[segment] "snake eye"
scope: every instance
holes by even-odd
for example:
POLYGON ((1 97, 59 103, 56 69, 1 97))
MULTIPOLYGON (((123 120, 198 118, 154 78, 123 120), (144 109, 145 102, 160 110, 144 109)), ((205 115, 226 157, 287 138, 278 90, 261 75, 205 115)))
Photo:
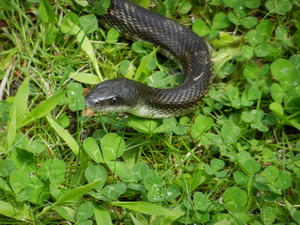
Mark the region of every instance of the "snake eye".
POLYGON ((118 101, 117 97, 112 97, 110 100, 110 104, 113 105, 115 105, 118 101))

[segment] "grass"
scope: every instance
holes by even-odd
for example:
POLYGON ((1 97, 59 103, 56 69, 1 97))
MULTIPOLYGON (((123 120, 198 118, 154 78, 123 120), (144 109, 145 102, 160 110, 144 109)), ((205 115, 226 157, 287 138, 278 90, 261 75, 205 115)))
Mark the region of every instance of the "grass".
POLYGON ((215 81, 206 97, 195 111, 183 117, 158 120, 151 120, 115 113, 104 115, 86 116, 83 96, 91 86, 107 78, 126 77, 158 87, 169 87, 180 83, 178 68, 175 63, 159 54, 159 50, 144 42, 125 40, 116 30, 99 28, 93 10, 83 1, 13 1, 0 2, 0 154, 0 221, 4 224, 127 224, 141 225, 171 224, 300 224, 300 137, 300 66, 299 48, 300 44, 300 2, 296 0, 241 1, 223 0, 191 1, 186 0, 142 1, 137 2, 187 26, 210 43, 213 53, 215 81))

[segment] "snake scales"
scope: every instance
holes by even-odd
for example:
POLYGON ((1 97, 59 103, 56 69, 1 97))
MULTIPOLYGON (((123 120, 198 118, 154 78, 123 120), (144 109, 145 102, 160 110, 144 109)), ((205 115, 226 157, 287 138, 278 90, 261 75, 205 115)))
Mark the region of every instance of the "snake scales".
POLYGON ((163 89, 153 88, 138 82, 124 78, 119 78, 102 82, 92 89, 86 97, 86 102, 89 107, 97 111, 106 112, 112 111, 127 112, 141 117, 154 118, 160 118, 178 116, 188 113, 196 106, 206 92, 211 82, 211 65, 210 56, 207 44, 199 37, 191 31, 183 26, 173 21, 138 6, 128 0, 111 0, 111 4, 107 12, 104 16, 99 16, 99 19, 102 24, 116 28, 126 35, 149 42, 159 47, 173 56, 181 65, 182 71, 184 78, 182 84, 177 87, 168 89, 163 89))

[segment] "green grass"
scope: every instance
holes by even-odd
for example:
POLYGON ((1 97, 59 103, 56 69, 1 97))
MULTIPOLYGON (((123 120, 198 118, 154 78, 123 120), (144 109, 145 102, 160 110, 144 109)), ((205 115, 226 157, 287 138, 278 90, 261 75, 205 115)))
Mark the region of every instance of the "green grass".
POLYGON ((124 39, 116 30, 99 28, 93 10, 83 1, 5 1, 0 2, 0 194, 0 224, 61 224, 65 223, 106 225, 113 224, 156 225, 161 224, 300 224, 300 58, 300 0, 243 0, 213 0, 201 1, 179 0, 150 1, 141 0, 137 2, 185 25, 209 42, 213 50, 215 82, 201 104, 191 114, 178 118, 151 120, 115 113, 88 117, 83 112, 85 108, 83 97, 90 87, 104 79, 125 77, 163 88, 176 85, 181 81, 176 64, 160 54, 159 50, 146 43, 124 39))

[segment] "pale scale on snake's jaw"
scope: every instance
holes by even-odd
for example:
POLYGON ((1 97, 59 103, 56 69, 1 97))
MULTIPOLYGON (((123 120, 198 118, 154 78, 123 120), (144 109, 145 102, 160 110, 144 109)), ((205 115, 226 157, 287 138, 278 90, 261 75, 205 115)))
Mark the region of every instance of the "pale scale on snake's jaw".
POLYGON ((172 55, 181 66, 184 78, 183 82, 180 86, 169 89, 159 89, 150 87, 135 81, 130 80, 123 78, 105 81, 97 85, 86 97, 86 102, 89 107, 101 112, 109 112, 113 111, 124 112, 128 112, 138 116, 152 118, 161 118, 175 116, 179 116, 191 111, 199 102, 208 89, 212 79, 210 54, 207 45, 201 38, 185 27, 173 21, 144 9, 132 3, 128 0, 111 0, 111 5, 107 12, 104 16, 99 16, 99 20, 103 25, 114 27, 121 31, 127 37, 132 37, 135 39, 141 39, 160 47, 162 51, 172 55))

